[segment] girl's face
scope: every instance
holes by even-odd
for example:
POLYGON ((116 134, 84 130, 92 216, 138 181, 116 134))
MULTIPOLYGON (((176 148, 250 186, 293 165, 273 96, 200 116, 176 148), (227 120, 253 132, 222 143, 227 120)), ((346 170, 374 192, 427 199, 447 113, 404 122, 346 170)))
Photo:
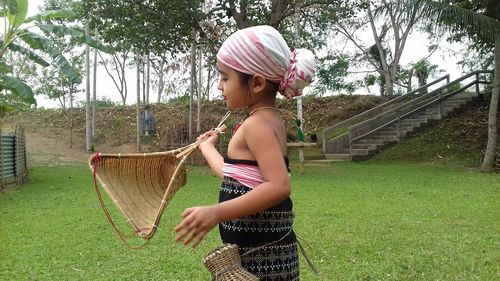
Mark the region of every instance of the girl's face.
POLYGON ((217 59, 217 64, 220 77, 218 85, 218 88, 221 92, 223 97, 226 102, 227 106, 231 109, 236 109, 246 107, 248 106, 247 94, 244 90, 248 90, 248 85, 243 84, 240 77, 239 73, 218 60, 217 59))

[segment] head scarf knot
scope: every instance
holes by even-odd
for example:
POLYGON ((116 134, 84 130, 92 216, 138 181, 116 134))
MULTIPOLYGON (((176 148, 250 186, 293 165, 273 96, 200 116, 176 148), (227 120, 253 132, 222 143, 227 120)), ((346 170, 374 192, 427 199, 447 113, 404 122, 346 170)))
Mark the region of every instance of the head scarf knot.
POLYGON ((314 54, 308 50, 304 49, 298 49, 291 52, 287 44, 280 33, 271 26, 256 26, 248 28, 242 29, 234 33, 225 40, 218 52, 217 59, 228 66, 240 72, 252 75, 258 74, 262 75, 268 80, 272 82, 279 83, 279 92, 288 98, 290 98, 301 95, 302 89, 310 83, 315 71, 315 63, 314 54))

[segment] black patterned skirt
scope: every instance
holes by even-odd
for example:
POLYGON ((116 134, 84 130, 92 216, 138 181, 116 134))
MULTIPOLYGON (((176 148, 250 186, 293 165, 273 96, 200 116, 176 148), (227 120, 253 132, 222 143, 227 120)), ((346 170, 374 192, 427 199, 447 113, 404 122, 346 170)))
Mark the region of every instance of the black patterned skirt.
MULTIPOLYGON (((242 260, 242 266, 250 272, 259 277, 262 281, 299 280, 299 261, 296 237, 292 227, 294 217, 292 201, 288 197, 286 200, 270 208, 255 214, 219 224, 219 228, 222 241, 225 243, 238 244, 242 260)), ((249 192, 251 189, 243 185, 236 180, 230 177, 224 177, 221 187, 219 197, 219 202, 230 200, 249 192)))

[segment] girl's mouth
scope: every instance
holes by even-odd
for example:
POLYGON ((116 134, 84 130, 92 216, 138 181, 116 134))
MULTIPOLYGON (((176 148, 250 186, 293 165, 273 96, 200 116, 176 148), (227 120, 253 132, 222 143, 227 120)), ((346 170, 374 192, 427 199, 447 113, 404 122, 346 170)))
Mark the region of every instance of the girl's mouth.
POLYGON ((227 100, 227 97, 223 95, 223 97, 222 95, 223 100, 227 100))

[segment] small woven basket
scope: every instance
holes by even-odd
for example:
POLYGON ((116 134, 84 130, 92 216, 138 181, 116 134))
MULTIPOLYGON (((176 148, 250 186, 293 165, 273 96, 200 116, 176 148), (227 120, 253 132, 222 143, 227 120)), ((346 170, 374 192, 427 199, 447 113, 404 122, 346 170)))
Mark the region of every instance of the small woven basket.
POLYGON ((223 244, 207 254, 202 263, 208 268, 212 275, 212 281, 259 281, 258 277, 244 269, 241 264, 241 259, 237 245, 233 244, 223 244))

